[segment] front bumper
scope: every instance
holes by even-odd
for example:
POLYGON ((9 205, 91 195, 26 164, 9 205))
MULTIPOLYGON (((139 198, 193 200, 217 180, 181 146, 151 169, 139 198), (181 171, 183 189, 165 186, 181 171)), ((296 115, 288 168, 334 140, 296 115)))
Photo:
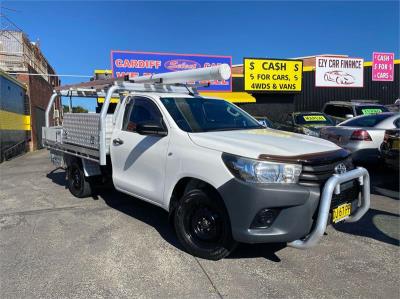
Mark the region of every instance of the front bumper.
POLYGON ((358 179, 362 188, 359 208, 344 221, 349 222, 356 222, 367 212, 370 206, 370 180, 368 171, 365 168, 360 167, 343 174, 337 175, 333 175, 326 183, 322 192, 318 213, 315 226, 311 233, 307 235, 304 239, 300 239, 289 243, 289 246, 301 249, 304 249, 312 247, 317 244, 324 233, 328 222, 329 212, 333 193, 338 194, 340 193, 340 184, 354 179, 358 179))
POLYGON ((329 219, 332 195, 340 193, 340 184, 346 182, 357 179, 362 187, 361 205, 346 221, 357 221, 368 211, 370 199, 369 178, 368 171, 363 168, 358 168, 340 175, 333 175, 325 184, 321 195, 320 188, 316 186, 304 186, 296 184, 272 184, 265 186, 244 183, 236 179, 231 180, 218 189, 224 201, 230 217, 233 238, 237 241, 245 243, 260 243, 287 242, 290 246, 298 248, 306 248, 314 246, 319 240, 325 231, 329 219), (266 228, 251 228, 255 216, 263 208, 279 209, 279 213, 272 225, 266 228))

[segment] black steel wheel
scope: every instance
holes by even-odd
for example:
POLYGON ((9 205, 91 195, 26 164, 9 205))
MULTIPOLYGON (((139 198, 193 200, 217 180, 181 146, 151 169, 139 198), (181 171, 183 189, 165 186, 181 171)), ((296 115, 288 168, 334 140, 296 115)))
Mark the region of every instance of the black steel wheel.
POLYGON ((227 256, 234 250, 236 243, 232 238, 229 217, 223 204, 220 199, 207 193, 203 190, 197 189, 193 189, 184 195, 181 200, 174 215, 174 221, 176 233, 179 240, 188 252, 192 255, 211 260, 218 260, 227 256))
POLYGON ((67 184, 68 182, 68 189, 70 190, 71 194, 75 196, 75 197, 82 198, 90 196, 92 192, 90 184, 85 176, 82 168, 78 163, 74 162, 70 164, 67 170, 68 179, 67 184))

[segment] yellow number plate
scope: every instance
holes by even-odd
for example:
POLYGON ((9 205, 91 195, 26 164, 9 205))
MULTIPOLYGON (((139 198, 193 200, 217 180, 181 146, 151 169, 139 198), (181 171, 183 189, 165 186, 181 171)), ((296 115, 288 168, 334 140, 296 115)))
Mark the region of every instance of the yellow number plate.
POLYGON ((351 211, 351 204, 347 203, 345 204, 343 204, 333 209, 332 217, 332 221, 335 223, 339 222, 345 219, 350 215, 351 211))

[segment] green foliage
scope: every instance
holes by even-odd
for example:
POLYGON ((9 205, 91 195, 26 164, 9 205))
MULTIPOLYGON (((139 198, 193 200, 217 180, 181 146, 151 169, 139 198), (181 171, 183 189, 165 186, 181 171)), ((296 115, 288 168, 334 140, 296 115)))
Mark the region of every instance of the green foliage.
MULTIPOLYGON (((88 110, 84 108, 81 106, 74 106, 76 107, 72 107, 72 112, 75 113, 88 113, 88 110)), ((69 108, 68 105, 63 105, 63 111, 65 112, 69 112, 69 108)))

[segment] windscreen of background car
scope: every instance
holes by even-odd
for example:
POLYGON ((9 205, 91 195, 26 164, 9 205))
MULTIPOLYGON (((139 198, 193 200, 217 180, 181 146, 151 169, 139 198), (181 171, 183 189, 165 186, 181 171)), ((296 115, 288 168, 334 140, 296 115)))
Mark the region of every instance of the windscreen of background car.
POLYGON ((355 118, 347 121, 339 125, 339 126, 358 127, 374 127, 379 124, 379 123, 392 116, 394 115, 392 114, 374 114, 376 115, 371 115, 355 118))
POLYGON ((376 114, 389 111, 386 107, 382 106, 357 106, 355 107, 357 115, 367 115, 376 114))
POLYGON ((255 120, 230 103, 223 100, 199 98, 161 98, 161 101, 181 130, 188 132, 197 132, 216 131, 229 130, 252 129, 265 128, 255 120))
POLYGON ((273 124, 268 118, 262 117, 255 117, 259 124, 260 124, 264 126, 269 128, 273 128, 273 124))
POLYGON ((295 120, 296 124, 301 125, 322 125, 331 126, 335 125, 335 122, 328 117, 322 114, 300 114, 295 116, 295 120))

